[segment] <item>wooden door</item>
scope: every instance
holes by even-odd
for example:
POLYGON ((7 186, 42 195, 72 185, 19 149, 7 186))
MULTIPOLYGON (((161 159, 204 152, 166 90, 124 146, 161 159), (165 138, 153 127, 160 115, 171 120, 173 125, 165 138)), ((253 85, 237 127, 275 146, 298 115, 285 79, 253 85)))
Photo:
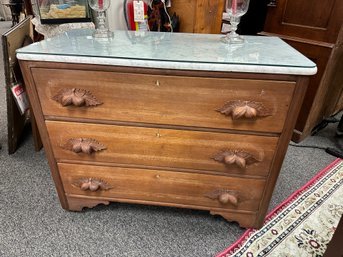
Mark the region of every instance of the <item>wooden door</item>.
POLYGON ((340 60, 342 45, 341 40, 342 34, 340 32, 343 22, 343 0, 313 0, 309 1, 301 0, 271 0, 268 9, 264 30, 261 34, 266 35, 279 36, 303 54, 314 61, 317 65, 318 70, 317 74, 311 77, 310 81, 301 110, 298 117, 292 140, 298 142, 304 139, 323 119, 332 115, 342 107, 341 100, 340 84, 342 80, 342 76, 338 71, 338 67, 341 67, 340 60))
POLYGON ((343 7, 342 0, 314 0, 308 1, 300 0, 276 0, 274 5, 270 6, 264 30, 270 32, 276 32, 282 35, 295 37, 330 43, 335 43, 343 20, 343 7))
POLYGON ((328 90, 327 94, 323 102, 324 116, 328 116, 336 113, 343 109, 343 50, 343 25, 339 34, 337 41, 331 55, 330 61, 327 67, 325 76, 323 78, 323 83, 330 85, 330 90, 328 90))

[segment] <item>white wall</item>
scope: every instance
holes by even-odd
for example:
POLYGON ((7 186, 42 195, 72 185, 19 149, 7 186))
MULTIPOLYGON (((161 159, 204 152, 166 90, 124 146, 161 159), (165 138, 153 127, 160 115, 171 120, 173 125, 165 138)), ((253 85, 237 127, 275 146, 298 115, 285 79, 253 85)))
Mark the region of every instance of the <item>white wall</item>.
POLYGON ((118 30, 126 30, 127 28, 124 16, 123 5, 123 1, 125 0, 110 0, 111 2, 110 8, 109 8, 107 12, 107 16, 109 28, 111 31, 118 30))

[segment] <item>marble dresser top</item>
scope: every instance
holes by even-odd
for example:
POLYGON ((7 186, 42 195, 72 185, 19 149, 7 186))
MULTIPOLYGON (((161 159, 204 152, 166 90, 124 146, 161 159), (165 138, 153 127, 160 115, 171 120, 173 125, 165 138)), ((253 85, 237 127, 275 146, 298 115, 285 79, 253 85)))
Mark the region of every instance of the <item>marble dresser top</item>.
POLYGON ((238 72, 248 72, 303 75, 313 75, 317 72, 316 64, 280 39, 276 37, 252 36, 245 36, 246 42, 241 45, 227 45, 220 41, 222 35, 181 33, 170 33, 148 32, 140 35, 133 31, 115 31, 113 40, 97 40, 92 37, 92 29, 80 29, 66 32, 58 36, 35 43, 17 50, 17 59, 24 60, 93 64, 128 66, 133 67, 143 67, 171 69, 217 71, 238 72))

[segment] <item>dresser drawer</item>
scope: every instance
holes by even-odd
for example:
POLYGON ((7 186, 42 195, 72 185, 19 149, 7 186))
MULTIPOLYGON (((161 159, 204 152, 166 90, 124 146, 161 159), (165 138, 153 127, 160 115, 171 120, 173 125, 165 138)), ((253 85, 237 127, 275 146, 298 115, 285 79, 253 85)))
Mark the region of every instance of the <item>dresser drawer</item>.
POLYGON ((33 68, 32 72, 40 100, 44 116, 58 116, 63 117, 126 122, 134 122, 212 128, 231 129, 281 133, 293 93, 295 84, 294 82, 259 80, 169 76, 93 71, 33 68), (85 91, 87 100, 81 99, 85 91), (82 106, 86 103, 96 106, 82 106), (68 105, 73 103, 80 106, 68 105))
POLYGON ((233 178, 200 174, 142 169, 124 168, 100 166, 90 166, 59 163, 58 166, 66 195, 82 195, 99 198, 130 199, 155 202, 180 204, 191 206, 226 208, 241 210, 254 211, 258 210, 264 187, 265 179, 251 179, 233 178))
POLYGON ((68 160, 114 163, 129 165, 139 165, 160 167, 218 172, 229 175, 235 174, 242 175, 267 176, 272 161, 278 138, 274 137, 253 136, 223 133, 218 133, 164 129, 137 127, 130 127, 110 125, 103 125, 48 121, 46 123, 55 158, 59 161, 68 160), (87 150, 91 146, 95 147, 91 150, 87 150))

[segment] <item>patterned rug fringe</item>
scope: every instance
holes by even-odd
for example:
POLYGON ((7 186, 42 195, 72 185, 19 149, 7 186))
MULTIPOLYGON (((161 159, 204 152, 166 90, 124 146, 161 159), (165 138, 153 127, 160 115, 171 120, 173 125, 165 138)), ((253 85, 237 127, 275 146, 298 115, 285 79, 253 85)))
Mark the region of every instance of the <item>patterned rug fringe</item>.
MULTIPOLYGON (((266 217, 264 222, 264 226, 259 230, 253 229, 249 229, 233 244, 228 248, 222 252, 215 257, 227 257, 240 256, 244 257, 265 256, 267 255, 258 255, 252 252, 248 252, 244 255, 236 254, 250 240, 254 243, 255 239, 251 239, 251 237, 260 231, 266 230, 266 226, 272 222, 276 217, 295 202, 304 194, 317 184, 324 177, 337 166, 341 165, 343 171, 343 163, 342 159, 336 159, 335 161, 321 171, 301 188, 297 190, 284 201, 279 205, 272 210, 266 217)), ((306 248, 298 238, 298 245, 305 249, 306 248)), ((288 253, 285 255, 274 255, 277 256, 294 256, 288 253)), ((272 251, 272 244, 271 242, 268 249, 272 251)), ((269 256, 274 256, 273 254, 268 252, 268 255, 269 256)), ((277 239, 279 240, 276 244, 283 240, 277 239)), ((320 254, 316 256, 321 256, 320 254)), ((307 256, 312 256, 311 254, 307 256)), ((337 222, 338 224, 339 217, 337 222)))

